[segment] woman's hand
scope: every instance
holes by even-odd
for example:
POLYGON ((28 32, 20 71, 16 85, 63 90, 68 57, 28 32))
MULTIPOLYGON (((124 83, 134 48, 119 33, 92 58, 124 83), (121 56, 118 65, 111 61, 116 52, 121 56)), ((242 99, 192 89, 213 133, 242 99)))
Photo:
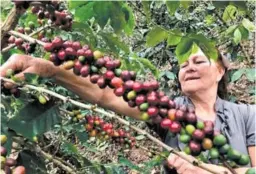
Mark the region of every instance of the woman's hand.
MULTIPOLYGON (((20 71, 20 73, 16 74, 15 77, 21 80, 24 80, 24 73, 31 73, 36 74, 42 77, 51 77, 55 76, 57 72, 59 67, 55 67, 52 62, 42 59, 38 58, 34 58, 30 56, 26 55, 13 54, 0 68, 0 75, 1 77, 5 77, 6 75, 6 71, 9 69, 11 69, 15 71, 20 71)), ((5 83, 5 87, 10 88, 11 88, 12 84, 8 83, 5 83)))
MULTIPOLYGON (((204 174, 209 174, 211 173, 207 171, 195 166, 176 155, 171 153, 168 158, 167 161, 168 165, 170 168, 174 168, 176 169, 178 174, 199 174, 197 173, 204 174)), ((187 157, 193 159, 193 157, 187 155, 187 157)))
MULTIPOLYGON (((168 158, 167 161, 167 163, 170 168, 174 168, 176 169, 178 174, 211 174, 211 173, 188 162, 180 157, 176 155, 171 153, 168 158)), ((231 174, 231 173, 227 168, 220 166, 219 166, 212 164, 205 164, 210 168, 216 170, 214 171, 219 171, 219 173, 226 173, 231 174)), ((187 158, 191 159, 191 160, 195 159, 195 158, 189 155, 184 154, 186 153, 180 152, 187 156, 187 158)), ((242 169, 243 173, 245 173, 246 169, 242 169)), ((239 174, 242 172, 238 172, 239 174)))

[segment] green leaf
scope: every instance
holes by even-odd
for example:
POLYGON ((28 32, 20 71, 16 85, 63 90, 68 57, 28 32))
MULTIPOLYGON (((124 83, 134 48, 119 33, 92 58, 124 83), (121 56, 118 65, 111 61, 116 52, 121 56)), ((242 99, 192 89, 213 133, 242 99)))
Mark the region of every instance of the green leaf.
POLYGON ((246 69, 245 72, 246 76, 249 81, 254 82, 256 79, 256 74, 255 69, 251 68, 252 69, 246 69))
MULTIPOLYGON (((111 7, 111 2, 103 1, 105 2, 95 2, 95 5, 93 6, 93 10, 95 14, 95 18, 98 23, 102 29, 105 25, 106 25, 110 17, 110 10, 112 6, 111 7)), ((118 15, 117 13, 116 15, 118 15)))
POLYGON ((30 173, 43 174, 47 173, 46 164, 44 159, 40 156, 39 156, 35 153, 29 150, 24 150, 20 152, 18 157, 17 160, 18 164, 24 166, 26 169, 26 173, 30 173))
MULTIPOLYGON (((128 21, 130 17, 128 16, 132 14, 127 13, 128 7, 125 11, 127 12, 125 13, 123 12, 121 8, 122 2, 113 1, 111 6, 110 13, 111 21, 110 19, 110 24, 114 30, 116 34, 120 34, 121 31, 126 28, 126 18, 128 15, 127 21, 128 21)), ((134 26, 133 19, 131 19, 131 28, 130 30, 132 30, 134 26)), ((132 32, 130 31, 129 30, 129 25, 126 30, 127 31, 132 32)), ((130 11, 131 13, 131 10, 130 11)))
POLYGON ((38 83, 39 75, 30 73, 24 73, 25 78, 25 82, 29 83, 30 84, 37 85, 38 83))
POLYGON ((68 4, 68 9, 70 10, 75 9, 87 4, 88 3, 90 3, 90 1, 81 1, 71 0, 67 0, 68 4))
POLYGON ((78 150, 76 146, 77 145, 72 144, 74 143, 64 142, 61 146, 62 150, 66 153, 70 155, 74 154, 78 154, 78 150))
POLYGON ((245 70, 246 69, 240 69, 235 72, 233 74, 231 78, 231 82, 235 82, 236 81, 244 74, 245 70))
POLYGON ((173 80, 175 79, 175 74, 173 72, 167 71, 166 70, 165 74, 168 79, 173 80))
POLYGON ((254 24, 250 21, 248 19, 244 18, 242 22, 242 24, 247 30, 251 32, 255 32, 256 28, 254 24))
POLYGON ((182 7, 186 9, 191 5, 192 1, 185 1, 181 0, 180 3, 182 7))
POLYGON ((135 26, 135 21, 133 12, 131 8, 131 6, 130 8, 127 4, 123 4, 122 9, 123 14, 124 12, 126 24, 124 29, 125 33, 130 35, 131 34, 133 33, 133 30, 135 26))
POLYGON ((234 31, 237 27, 237 25, 233 25, 231 26, 224 32, 228 35, 232 34, 232 36, 234 31))
POLYGON ((207 25, 210 25, 214 23, 215 21, 215 17, 211 16, 213 15, 208 15, 205 17, 205 21, 207 25))
POLYGON ((94 12, 94 8, 95 2, 91 2, 91 1, 86 3, 82 1, 80 1, 76 2, 73 6, 77 5, 75 11, 74 16, 74 20, 80 22, 84 22, 90 19, 95 15, 94 12), (81 5, 84 4, 86 5, 81 5))
POLYGON ((177 45, 180 41, 182 37, 182 32, 179 30, 172 30, 168 32, 167 46, 173 46, 177 45))
POLYGON ((151 1, 147 1, 143 0, 141 1, 143 9, 143 10, 146 16, 147 22, 149 23, 150 22, 151 14, 150 10, 150 6, 152 2, 151 1))
POLYGON ((249 39, 249 32, 244 26, 240 25, 238 28, 241 34, 242 38, 242 40, 245 40, 249 39))
POLYGON ((75 31, 80 32, 82 36, 80 41, 81 41, 82 44, 87 44, 91 47, 90 48, 94 49, 97 45, 97 39, 93 31, 89 25, 87 24, 89 23, 82 22, 78 22, 74 21, 72 25, 72 30, 75 31))
POLYGON ((138 140, 142 140, 146 138, 145 135, 139 135, 135 137, 137 141, 138 140))
POLYGON ((178 59, 178 63, 181 64, 185 62, 189 57, 191 53, 191 49, 193 44, 193 40, 190 40, 192 39, 186 37, 182 37, 181 41, 180 41, 175 50, 175 53, 178 59))
POLYGON ((56 105, 54 106, 50 101, 45 105, 40 104, 37 100, 35 102, 27 104, 17 113, 15 117, 11 118, 8 123, 8 127, 18 133, 31 140, 33 140, 33 137, 36 136, 40 135, 50 130, 55 126, 53 125, 59 124, 61 120, 61 117, 59 117, 59 113, 58 106, 56 105))
POLYGON ((237 11, 237 8, 236 7, 232 5, 228 5, 225 9, 225 10, 223 14, 222 18, 225 22, 235 19, 235 15, 237 11))
POLYGON ((130 168, 131 169, 139 171, 143 172, 142 171, 139 167, 135 165, 127 159, 123 157, 119 157, 118 161, 120 161, 118 162, 130 168))
POLYGON ((237 28, 234 33, 234 38, 233 39, 236 45, 239 44, 242 38, 242 36, 239 29, 237 28))
POLYGON ((160 27, 157 26, 154 28, 147 34, 146 39, 146 44, 148 47, 152 47, 165 40, 168 36, 168 35, 167 31, 160 27))
POLYGON ((99 35, 102 36, 103 40, 105 41, 107 45, 110 49, 110 51, 115 52, 116 55, 119 55, 120 51, 121 50, 125 52, 125 53, 129 53, 129 47, 116 36, 114 35, 113 34, 100 32, 99 35))
POLYGON ((180 2, 178 1, 166 1, 166 3, 167 9, 169 13, 171 16, 174 15, 174 14, 179 6, 180 4, 180 2))
POLYGON ((228 1, 212 1, 213 5, 218 8, 222 8, 226 7, 229 3, 228 1))
POLYGON ((149 68, 152 73, 155 77, 158 77, 159 73, 158 69, 147 59, 145 58, 140 58, 137 60, 143 64, 145 68, 149 68))

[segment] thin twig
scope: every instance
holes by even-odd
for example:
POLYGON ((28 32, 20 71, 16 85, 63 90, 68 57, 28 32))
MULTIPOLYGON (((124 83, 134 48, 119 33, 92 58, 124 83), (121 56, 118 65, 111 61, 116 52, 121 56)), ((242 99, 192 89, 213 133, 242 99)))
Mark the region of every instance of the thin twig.
MULTIPOLYGON (((185 154, 174 149, 156 138, 145 131, 132 125, 127 121, 115 115, 101 109, 97 107, 86 104, 73 100, 68 97, 63 96, 47 89, 41 87, 37 87, 32 85, 22 85, 24 87, 20 89, 27 88, 32 89, 37 91, 46 93, 59 99, 65 102, 69 102, 76 106, 90 110, 94 110, 93 111, 101 114, 113 119, 113 118, 120 122, 121 123, 127 126, 141 134, 145 135, 148 138, 154 142, 170 152, 180 157, 188 162, 205 170, 214 174, 220 174, 220 172, 214 169, 210 168, 204 163, 196 159, 188 158, 189 157, 185 154)), ((17 85, 21 85, 11 80, 6 78, 1 77, 0 79, 9 82, 13 83, 17 85)), ((226 173, 225 171, 224 174, 226 173)))
POLYGON ((45 43, 39 40, 33 38, 27 35, 25 35, 16 31, 12 30, 8 32, 9 34, 23 39, 31 43, 36 43, 42 46, 46 45, 45 44, 45 43))
MULTIPOLYGON (((76 174, 75 170, 72 165, 72 167, 71 168, 69 164, 68 166, 65 161, 65 163, 64 165, 61 159, 61 161, 57 158, 48 153, 44 152, 40 147, 41 146, 36 145, 36 146, 30 143, 24 143, 25 147, 26 146, 30 149, 38 153, 44 158, 50 161, 51 161, 58 166, 64 170, 68 173, 72 174, 76 174)), ((16 142, 20 143, 21 141, 17 138, 13 137, 13 140, 16 142)))
MULTIPOLYGON (((46 25, 40 28, 36 31, 33 32, 28 35, 29 36, 31 37, 46 29, 50 27, 50 25, 46 25)), ((8 51, 12 48, 16 46, 15 44, 10 44, 10 45, 4 48, 3 48, 1 52, 3 53, 8 51)))

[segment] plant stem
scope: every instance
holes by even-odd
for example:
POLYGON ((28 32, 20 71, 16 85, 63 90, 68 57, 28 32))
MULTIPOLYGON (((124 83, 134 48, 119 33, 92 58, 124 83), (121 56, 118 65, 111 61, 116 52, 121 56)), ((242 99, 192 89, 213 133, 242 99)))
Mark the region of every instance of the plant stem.
MULTIPOLYGON (((40 28, 36 31, 33 32, 28 35, 29 36, 31 37, 46 29, 50 27, 49 25, 46 25, 40 28)), ((10 45, 4 48, 3 48, 1 52, 3 53, 8 51, 12 48, 16 46, 15 44, 10 44, 10 45)))
MULTIPOLYGON (((31 143, 25 143, 23 144, 31 150, 36 151, 34 152, 38 153, 44 158, 48 160, 53 162, 53 163, 57 165, 68 173, 73 174, 75 174, 76 173, 74 167, 69 164, 66 163, 66 161, 63 165, 63 160, 59 160, 61 159, 55 157, 50 154, 43 151, 40 147, 41 146, 36 145, 36 146, 31 143)), ((22 143, 19 138, 13 137, 13 139, 15 142, 22 143)))
POLYGON ((36 43, 42 46, 46 45, 45 44, 45 43, 39 40, 33 38, 27 35, 25 35, 16 31, 11 30, 11 31, 8 32, 9 34, 23 39, 31 43, 36 43))
MULTIPOLYGON (((103 110, 104 109, 99 109, 97 106, 93 105, 86 104, 73 100, 68 97, 63 96, 47 89, 41 87, 37 87, 32 85, 28 85, 26 84, 21 86, 24 88, 32 89, 37 91, 46 93, 59 99, 65 102, 69 102, 79 107, 94 111, 95 112, 99 113, 108 117, 112 119, 116 119, 117 120, 121 123, 129 127, 139 133, 144 135, 152 141, 159 145, 170 152, 180 157, 188 162, 205 170, 214 174, 220 174, 220 172, 208 167, 207 164, 203 163, 200 161, 196 159, 192 159, 187 157, 187 155, 176 150, 164 143, 145 131, 132 125, 127 121, 121 118, 114 114, 112 114, 103 110)), ((1 77, 0 79, 9 82, 13 83, 17 85, 21 85, 12 80, 5 78, 1 77)))

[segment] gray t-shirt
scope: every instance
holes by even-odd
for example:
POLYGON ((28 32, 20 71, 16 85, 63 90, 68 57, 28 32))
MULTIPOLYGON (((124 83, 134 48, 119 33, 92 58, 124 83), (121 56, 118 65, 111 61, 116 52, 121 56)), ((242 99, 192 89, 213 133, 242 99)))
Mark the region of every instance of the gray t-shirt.
MULTIPOLYGON (((235 149, 244 154, 248 155, 248 151, 247 146, 255 146, 255 127, 256 107, 255 105, 237 104, 227 101, 223 100, 218 97, 215 104, 215 108, 217 116, 215 122, 215 130, 219 130, 223 134, 225 135, 227 139, 229 144, 235 149)), ((178 136, 172 137, 170 132, 162 129, 158 125, 155 129, 161 137, 165 143, 172 147, 181 150, 186 146, 184 144, 178 141, 178 136)), ((174 99, 177 105, 194 105, 189 98, 184 96, 174 99)), ((175 171, 167 173, 175 173, 175 171)), ((212 163, 218 163, 216 161, 212 163)), ((247 165, 251 167, 251 164, 247 165)))

